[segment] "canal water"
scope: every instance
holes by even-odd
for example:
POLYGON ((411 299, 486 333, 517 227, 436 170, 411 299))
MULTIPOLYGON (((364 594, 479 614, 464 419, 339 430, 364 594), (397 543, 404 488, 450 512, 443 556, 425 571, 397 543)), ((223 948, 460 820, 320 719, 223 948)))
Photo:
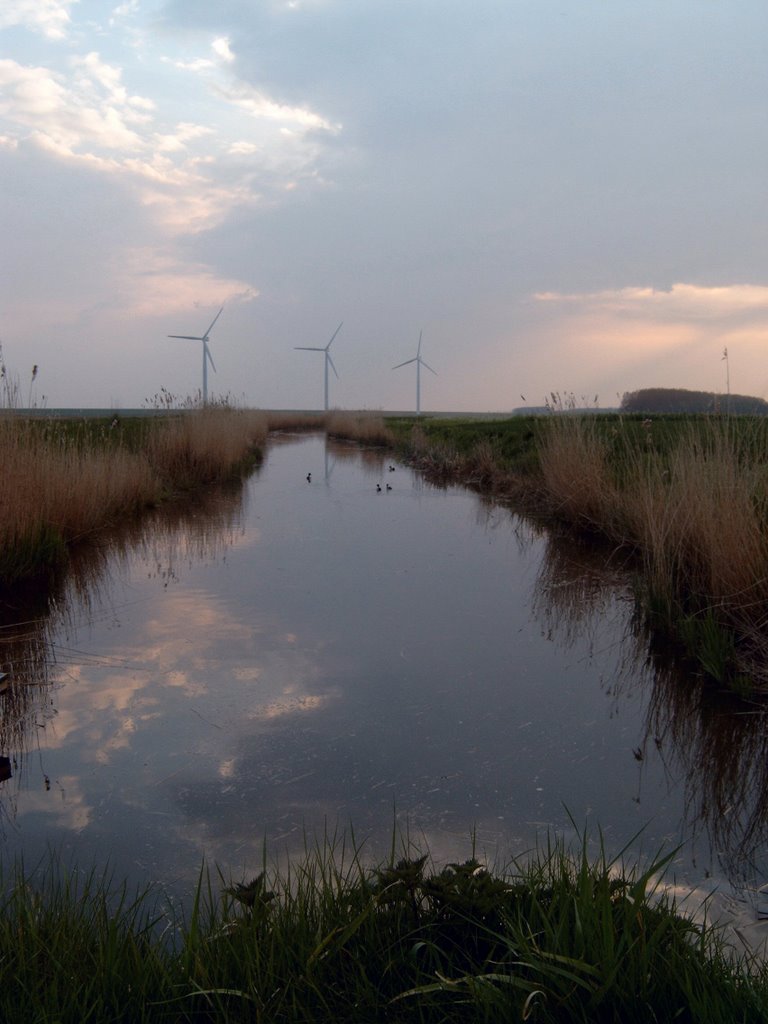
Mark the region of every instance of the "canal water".
POLYGON ((351 834, 373 860, 387 854, 395 825, 442 862, 478 852, 497 862, 518 856, 555 834, 571 839, 584 828, 613 854, 627 846, 629 859, 676 849, 671 872, 686 883, 726 885, 751 894, 765 879, 767 736, 761 714, 713 695, 654 651, 635 620, 630 577, 614 559, 545 530, 461 488, 437 488, 383 455, 317 437, 275 436, 261 466, 242 487, 223 489, 157 516, 79 554, 66 578, 43 594, 9 597, 0 638, 0 666, 11 684, 0 697, 2 854, 6 862, 21 852, 28 864, 52 848, 78 864, 110 864, 117 876, 183 890, 192 884, 203 858, 237 880, 259 868, 265 843, 271 855, 296 854, 323 832, 351 834))

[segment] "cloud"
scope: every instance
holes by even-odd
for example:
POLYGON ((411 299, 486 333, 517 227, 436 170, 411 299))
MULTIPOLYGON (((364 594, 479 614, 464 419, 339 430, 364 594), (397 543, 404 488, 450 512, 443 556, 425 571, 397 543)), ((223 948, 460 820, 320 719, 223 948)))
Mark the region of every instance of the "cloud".
POLYGON ((254 143, 242 141, 231 144, 228 151, 231 155, 252 155, 258 152, 260 147, 254 143))
POLYGON ((53 40, 65 39, 70 23, 69 9, 79 0, 14 0, 0 7, 0 30, 14 26, 22 26, 53 40))
POLYGON ((535 351, 547 352, 547 360, 530 357, 526 368, 543 381, 547 364, 557 366, 562 379, 575 383, 575 389, 612 397, 615 393, 647 386, 687 387, 714 390, 721 386, 719 365, 723 347, 728 346, 735 372, 731 383, 744 393, 763 394, 766 384, 762 353, 768 322, 768 286, 749 284, 702 285, 678 282, 665 289, 634 286, 583 293, 546 291, 534 294, 532 336, 540 339, 535 351))
POLYGON ((197 305, 212 307, 235 302, 250 302, 258 297, 258 289, 243 280, 223 278, 203 264, 185 263, 171 255, 161 252, 155 247, 129 249, 122 252, 112 268, 119 307, 140 316, 162 316, 173 313, 187 312, 197 305))
POLYGON ((335 135, 341 131, 342 126, 331 122, 307 108, 290 106, 278 103, 246 83, 236 83, 229 86, 216 86, 215 90, 218 95, 256 118, 276 121, 303 130, 324 131, 335 135))
POLYGON ((178 152, 187 149, 189 143, 205 137, 209 137, 215 134, 215 130, 209 127, 197 124, 182 122, 177 125, 175 132, 168 134, 159 134, 154 137, 157 150, 161 152, 178 152))
MULTIPOLYGON (((317 187, 325 181, 317 171, 323 156, 321 135, 335 135, 341 128, 308 107, 285 105, 233 77, 231 68, 235 60, 228 37, 221 35, 209 44, 213 56, 183 66, 206 72, 200 83, 184 90, 184 104, 180 104, 173 74, 150 98, 129 87, 127 77, 142 75, 153 54, 127 69, 93 49, 50 66, 19 63, 11 59, 0 60, 0 146, 8 152, 29 145, 51 160, 117 180, 152 217, 159 228, 171 235, 191 235, 222 225, 234 210, 280 199, 301 184, 317 187), (171 120, 168 114, 197 109, 205 112, 205 121, 171 120)), ((162 68, 162 58, 155 54, 154 69, 162 68)))
POLYGON ((126 0, 126 2, 120 4, 113 9, 110 24, 114 24, 119 19, 126 18, 138 13, 140 6, 139 0, 126 0))
POLYGON ((0 60, 0 113, 17 126, 27 129, 33 138, 47 140, 51 151, 73 155, 84 148, 91 152, 132 151, 143 149, 143 140, 129 124, 128 111, 135 117, 137 109, 146 109, 146 102, 129 96, 120 84, 121 71, 101 62, 95 53, 74 62, 75 81, 67 81, 62 75, 42 67, 24 66, 12 60, 0 60))
POLYGON ((589 313, 600 311, 656 318, 663 316, 691 319, 707 319, 758 311, 768 312, 768 286, 744 284, 734 284, 718 286, 703 286, 676 282, 668 289, 657 289, 645 287, 628 287, 612 290, 582 293, 541 292, 534 295, 537 302, 558 303, 589 313))
POLYGON ((236 58, 230 47, 230 39, 224 36, 215 38, 209 46, 215 57, 199 57, 191 60, 175 59, 164 56, 160 59, 162 63, 169 64, 178 69, 198 74, 214 71, 222 64, 232 64, 236 58))
POLYGON ((11 60, 0 60, 0 114, 17 127, 26 130, 22 139, 4 134, 5 148, 15 148, 24 140, 54 159, 104 175, 116 176, 133 189, 141 205, 157 214, 158 222, 175 233, 193 233, 220 223, 234 206, 253 202, 253 190, 243 181, 216 183, 190 148, 216 135, 214 128, 182 121, 169 131, 155 131, 151 116, 153 101, 129 94, 122 84, 122 70, 104 62, 93 52, 73 62, 74 79, 69 80, 42 67, 25 67, 11 60))
POLYGON ((198 73, 203 72, 215 68, 215 62, 207 58, 198 58, 191 61, 177 60, 171 61, 163 57, 164 62, 172 64, 176 69, 198 73))
POLYGON ((227 63, 231 63, 236 59, 230 48, 230 42, 227 37, 221 37, 214 40, 212 44, 212 48, 215 54, 223 61, 227 63))

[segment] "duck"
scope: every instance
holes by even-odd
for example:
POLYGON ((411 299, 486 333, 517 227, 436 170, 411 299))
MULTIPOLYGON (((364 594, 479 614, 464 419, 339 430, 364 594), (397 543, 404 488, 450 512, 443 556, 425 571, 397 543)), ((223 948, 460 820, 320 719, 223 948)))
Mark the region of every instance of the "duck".
POLYGON ((310 482, 311 484, 311 472, 308 472, 308 473, 306 477, 307 482, 310 482))
POLYGON ((377 483, 376 488, 376 489, 379 494, 382 490, 381 485, 377 483))

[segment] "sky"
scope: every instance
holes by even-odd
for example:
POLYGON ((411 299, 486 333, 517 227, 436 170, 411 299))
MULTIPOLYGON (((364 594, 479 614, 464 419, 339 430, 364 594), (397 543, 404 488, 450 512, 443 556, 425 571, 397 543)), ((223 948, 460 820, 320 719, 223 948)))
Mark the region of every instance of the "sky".
POLYGON ((153 404, 163 388, 180 402, 200 389, 202 343, 168 338, 170 334, 202 335, 223 305, 211 335, 210 393, 261 408, 321 408, 324 356, 295 346, 325 346, 334 332, 330 405, 350 409, 414 409, 416 366, 392 367, 414 357, 422 337, 422 410, 498 411, 541 405, 552 392, 609 408, 642 386, 726 391, 768 397, 768 60, 768 6, 764 0, 275 0, 0 0, 0 342, 14 401, 21 405, 130 408, 153 404))

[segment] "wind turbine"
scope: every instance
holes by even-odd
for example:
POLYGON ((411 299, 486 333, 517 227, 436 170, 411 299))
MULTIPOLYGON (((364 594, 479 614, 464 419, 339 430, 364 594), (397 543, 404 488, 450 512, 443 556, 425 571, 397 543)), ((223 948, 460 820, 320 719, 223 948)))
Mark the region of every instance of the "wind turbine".
POLYGON ((189 340, 202 341, 203 345, 202 358, 202 394, 203 406, 207 405, 208 396, 207 381, 207 365, 209 361, 212 368, 216 373, 216 368, 208 345, 209 335, 216 322, 223 311, 223 306, 222 306, 203 336, 192 336, 170 335, 167 337, 189 340))
POLYGON ((422 331, 420 331, 417 352, 417 356, 398 365, 392 368, 396 369, 412 363, 416 363, 416 414, 420 416, 420 369, 422 365, 431 372, 437 376, 436 372, 422 359, 420 355, 422 340, 422 331))
POLYGON ((338 374, 332 360, 329 349, 333 341, 339 332, 344 322, 339 325, 326 346, 322 347, 293 346, 296 350, 317 351, 325 353, 324 368, 324 408, 327 412, 329 408, 329 385, 328 369, 330 365, 338 379, 338 374))

